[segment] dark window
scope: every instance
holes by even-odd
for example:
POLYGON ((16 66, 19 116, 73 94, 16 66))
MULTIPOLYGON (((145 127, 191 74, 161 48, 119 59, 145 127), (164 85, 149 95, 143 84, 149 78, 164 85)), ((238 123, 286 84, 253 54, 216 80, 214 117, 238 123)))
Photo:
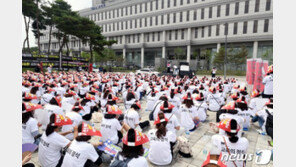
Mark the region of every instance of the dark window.
POLYGON ((130 14, 131 16, 133 12, 132 7, 131 5, 130 7, 130 14))
POLYGON ((105 19, 107 19, 107 12, 105 12, 105 19))
POLYGON ((154 43, 155 39, 155 33, 153 31, 152 36, 152 40, 154 43))
POLYGON ((175 33, 175 40, 179 39, 178 38, 178 30, 176 30, 175 33))
POLYGON ((201 36, 203 39, 204 35, 204 27, 202 27, 202 34, 201 36))
POLYGON ((182 29, 181 35, 181 39, 184 39, 185 33, 184 29, 182 29))
POLYGON ((198 0, 194 0, 195 4, 197 1, 198 0))
POLYGON ((140 13, 142 13, 142 4, 140 4, 140 13))
POLYGON ((162 0, 161 3, 161 9, 165 8, 164 7, 164 0, 162 0))
POLYGON ((168 0, 167 3, 167 8, 171 7, 170 6, 170 0, 168 0))
POLYGON ((209 7, 209 18, 212 18, 212 7, 209 7))
POLYGON ((174 0, 174 6, 176 6, 177 2, 178 1, 174 0))
POLYGON ((128 29, 128 24, 127 20, 125 24, 126 28, 124 29, 128 29))
POLYGON ((172 38, 172 31, 170 29, 169 34, 169 40, 173 39, 172 38))
POLYGON ((140 40, 140 34, 138 34, 137 37, 137 41, 139 44, 140 40))
POLYGON ((139 21, 140 21, 139 24, 140 29, 142 26, 142 19, 141 17, 139 21))
POLYGON ((271 7, 271 0, 267 0, 266 3, 266 9, 264 10, 269 11, 271 7))
POLYGON ((133 27, 137 28, 137 20, 135 20, 135 26, 133 27))
POLYGON ((218 25, 220 24, 216 25, 216 36, 219 36, 220 32, 220 25, 218 25))
POLYGON ((155 2, 156 6, 155 4, 156 7, 156 10, 158 10, 158 0, 156 0, 155 2))
POLYGON ((165 24, 164 23, 164 15, 161 15, 161 25, 165 24))
POLYGON ((150 35, 148 32, 147 37, 147 42, 149 42, 149 36, 150 38, 149 34, 150 35))
POLYGON ((119 17, 119 9, 117 9, 117 17, 119 17))
POLYGON ((246 1, 245 2, 245 9, 244 13, 247 14, 249 11, 249 0, 248 0, 246 1))
POLYGON ((145 12, 147 12, 147 9, 148 3, 145 3, 145 12))
POLYGON ((125 29, 124 28, 124 26, 122 25, 124 25, 122 21, 121 23, 121 30, 125 29))
POLYGON ((201 19, 204 19, 204 8, 202 8, 201 11, 201 19))
POLYGON ((183 0, 180 0, 180 5, 183 5, 183 0))
POLYGON ((258 20, 254 20, 253 27, 253 33, 257 33, 258 25, 258 20))
POLYGON ((152 26, 153 21, 151 16, 150 18, 150 26, 152 26))
POLYGON ((108 19, 111 19, 111 12, 112 11, 108 12, 108 16, 109 14, 108 19))
POLYGON ((211 35, 211 26, 209 26, 208 29, 208 37, 212 36, 211 35))
POLYGON ((184 21, 183 20, 183 12, 180 12, 180 22, 184 21))
POLYGON ((167 14, 167 24, 171 23, 170 22, 170 14, 167 14))
POLYGON ((158 41, 160 41, 160 32, 158 32, 158 41))
POLYGON ((187 11, 187 13, 186 20, 189 21, 190 19, 190 11, 187 11))
POLYGON ((130 29, 132 29, 132 22, 134 21, 130 20, 130 29))
POLYGON ((247 26, 248 22, 246 20, 243 25, 243 34, 246 34, 247 32, 247 28, 248 24, 247 26))
POLYGON ((174 13, 173 16, 173 23, 176 23, 176 13, 174 13))
POLYGON ((268 32, 269 24, 269 19, 265 19, 264 22, 264 32, 268 32))
POLYGON ((259 12, 260 2, 260 0, 256 0, 255 5, 255 12, 259 12))
POLYGON ((115 30, 115 23, 112 24, 113 30, 114 32, 115 30))
POLYGON ((235 22, 234 25, 233 33, 234 35, 237 34, 238 24, 239 23, 235 22))
POLYGON ((194 15, 193 19, 196 20, 197 20, 197 11, 195 9, 194 14, 194 15))
POLYGON ((191 3, 190 2, 190 0, 187 0, 187 4, 191 3))
POLYGON ((126 10, 126 14, 125 14, 127 17, 128 13, 128 7, 126 7, 125 10, 126 10))
POLYGON ((228 35, 228 23, 225 23, 224 26, 224 35, 228 35))
POLYGON ((229 16, 230 10, 230 4, 226 4, 226 14, 224 15, 229 16))
POLYGON ((119 22, 117 22, 117 30, 119 30, 119 22))
POLYGON ((198 28, 195 28, 195 38, 198 38, 198 28))
POLYGON ((151 1, 150 4, 150 11, 154 10, 153 9, 153 1, 151 1))
POLYGON ((137 5, 135 5, 135 14, 137 14, 137 5))
POLYGON ((121 10, 121 17, 122 17, 124 12, 123 11, 123 7, 121 10))
POLYGON ((217 17, 220 17, 221 11, 221 5, 218 5, 217 8, 217 17))
POLYGON ((133 37, 133 43, 135 43, 135 35, 131 36, 133 37))
POLYGON ((147 18, 145 18, 145 27, 147 27, 147 18))
POLYGON ((235 5, 235 15, 238 15, 239 13, 239 2, 236 2, 235 5))
POLYGON ((155 25, 158 25, 158 16, 156 16, 155 19, 155 25))
POLYGON ((113 13, 112 18, 116 17, 115 16, 115 10, 113 10, 113 13))

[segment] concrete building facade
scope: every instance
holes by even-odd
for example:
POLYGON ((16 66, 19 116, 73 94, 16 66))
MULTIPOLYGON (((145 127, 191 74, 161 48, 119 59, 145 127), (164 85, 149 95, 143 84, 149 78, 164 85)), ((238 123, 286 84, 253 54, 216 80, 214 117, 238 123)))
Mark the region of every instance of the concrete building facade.
MULTIPOLYGON (((258 58, 265 54, 272 57, 273 39, 273 4, 272 0, 140 0, 114 0, 100 4, 93 2, 94 6, 79 11, 79 14, 92 20, 98 25, 102 27, 102 34, 108 39, 118 40, 111 48, 124 57, 127 63, 131 63, 138 64, 142 67, 155 65, 154 59, 160 57, 173 60, 175 48, 179 47, 184 50, 186 57, 186 61, 192 61, 194 54, 200 55, 198 59, 203 59, 202 54, 203 50, 210 50, 212 55, 225 45, 226 35, 227 39, 228 47, 238 48, 244 45, 248 49, 249 57, 258 58)), ((69 46, 75 56, 81 51, 88 51, 88 44, 84 45, 76 38, 72 36, 69 46)), ((45 30, 41 40, 42 50, 47 51, 48 47, 48 30, 45 30)), ((53 36, 51 48, 52 53, 58 51, 58 41, 53 36)))

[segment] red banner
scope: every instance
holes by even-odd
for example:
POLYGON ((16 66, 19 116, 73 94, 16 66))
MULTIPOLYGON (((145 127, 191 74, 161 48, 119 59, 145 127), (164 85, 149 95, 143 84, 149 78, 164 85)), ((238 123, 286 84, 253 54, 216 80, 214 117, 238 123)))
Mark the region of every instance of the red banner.
POLYGON ((246 79, 247 83, 251 85, 254 84, 255 73, 255 69, 256 61, 255 59, 248 59, 247 62, 247 66, 246 79))
POLYGON ((266 75, 266 73, 268 66, 268 61, 264 61, 260 59, 259 58, 256 62, 255 67, 255 74, 253 90, 256 89, 258 89, 261 93, 264 89, 264 85, 262 83, 263 79, 266 75))

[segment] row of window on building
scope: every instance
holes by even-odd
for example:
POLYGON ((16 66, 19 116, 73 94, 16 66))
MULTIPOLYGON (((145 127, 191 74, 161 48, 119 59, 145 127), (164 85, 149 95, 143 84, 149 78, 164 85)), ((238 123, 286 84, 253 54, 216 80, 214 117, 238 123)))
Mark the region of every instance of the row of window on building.
MULTIPOLYGON (((126 30, 136 28, 141 28, 151 26, 155 26, 162 25, 166 24, 177 23, 177 19, 179 24, 180 23, 184 22, 184 19, 186 22, 193 21, 191 20, 196 21, 198 18, 197 10, 191 11, 187 10, 189 11, 184 12, 172 13, 158 16, 154 16, 137 19, 124 21, 114 23, 99 25, 102 27, 102 31, 105 32, 117 31, 122 30, 126 30), (172 21, 171 19, 172 16, 172 21)), ((200 18, 198 19, 202 20, 205 19, 205 8, 201 8, 203 9, 200 9, 200 18)), ((208 14, 208 18, 212 18, 213 16, 213 7, 209 7, 208 14)), ((230 9, 230 4, 226 4, 226 8, 225 15, 229 17, 230 9)), ((221 16, 221 5, 220 5, 218 6, 217 7, 217 12, 216 14, 217 18, 221 16)), ((235 12, 233 13, 238 14, 239 12, 239 2, 236 2, 235 12)), ((248 13, 249 8, 248 7, 249 3, 246 3, 250 1, 246 1, 245 13, 248 13)))
MULTIPOLYGON (((164 9, 164 0, 158 1, 160 0, 154 0, 156 1, 152 1, 135 5, 113 10, 111 11, 107 11, 96 14, 92 14, 87 16, 90 19, 94 21, 99 21, 117 18, 126 16, 130 16, 134 14, 142 13, 143 12, 151 12, 155 10, 159 10, 159 3, 160 5, 161 3, 161 8, 160 9, 164 9), (148 10, 148 4, 150 4, 149 7, 149 11, 148 10), (144 11, 142 8, 144 5, 144 11), (153 9, 153 6, 155 6, 155 9, 153 9)), ((171 1, 173 1, 173 7, 177 7, 177 2, 180 2, 179 6, 180 6, 184 5, 183 0, 167 0, 167 6, 165 7, 170 8, 171 6, 171 1)), ((246 0, 246 1, 240 3, 244 3, 244 14, 250 13, 249 12, 250 0, 246 0)), ((255 3, 254 12, 259 12, 260 8, 260 0, 255 0, 255 3)), ((265 9, 265 11, 270 11, 271 9, 271 0, 266 0, 265 9)), ((240 7, 239 9, 240 2, 235 2, 235 7, 234 14, 238 16, 240 7)), ((226 4, 225 11, 225 16, 229 16, 230 10, 230 4, 226 4)), ((217 17, 221 17, 221 5, 217 5, 217 17)), ((209 18, 212 18, 212 15, 213 7, 209 7, 209 18)), ((203 7, 201 14, 201 19, 203 19, 204 15, 204 9, 203 7)), ((193 0, 187 0, 187 4, 190 4, 193 0)), ((195 0, 194 0, 194 4, 195 3, 199 1, 195 0)), ((203 1, 205 0, 200 0, 203 1)))

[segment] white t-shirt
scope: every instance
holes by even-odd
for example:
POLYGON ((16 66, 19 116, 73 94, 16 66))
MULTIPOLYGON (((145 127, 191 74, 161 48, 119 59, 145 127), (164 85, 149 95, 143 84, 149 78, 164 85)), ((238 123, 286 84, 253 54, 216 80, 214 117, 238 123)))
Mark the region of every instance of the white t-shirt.
POLYGON ((132 108, 128 110, 127 111, 124 117, 124 122, 130 126, 130 128, 131 128, 135 129, 137 124, 139 124, 140 120, 140 117, 137 111, 136 111, 132 108))
POLYGON ((195 101, 194 100, 195 104, 197 111, 196 110, 199 119, 202 121, 205 121, 207 117, 206 113, 208 106, 205 102, 201 101, 195 101))
POLYGON ((162 138, 161 139, 157 138, 156 133, 157 129, 153 129, 148 132, 148 136, 150 143, 150 147, 148 155, 148 159, 154 164, 159 165, 166 165, 170 164, 172 160, 172 156, 171 152, 170 143, 174 141, 174 137, 171 131, 167 131, 166 136, 165 136, 162 138))
MULTIPOLYGON (((79 113, 72 111, 71 112, 67 112, 66 115, 67 116, 72 120, 72 125, 65 125, 63 126, 61 131, 63 132, 67 132, 68 131, 73 130, 74 127, 80 125, 82 122, 82 117, 79 113)), ((73 140, 74 139, 74 135, 75 134, 71 133, 65 136, 65 137, 70 140, 73 140)))
MULTIPOLYGON (((231 154, 237 154, 239 155, 246 154, 248 149, 249 143, 247 139, 243 137, 239 138, 237 142, 235 143, 231 143, 229 140, 229 138, 221 135, 212 135, 212 143, 222 154, 222 158, 224 154, 225 155, 229 155, 228 151, 227 151, 225 143, 223 137, 224 137, 228 148, 231 154)), ((233 161, 227 161, 225 162, 227 167, 235 167, 235 165, 233 163, 233 161)), ((243 167, 243 161, 235 161, 237 167, 243 167)))
MULTIPOLYGON (((131 159, 127 165, 127 167, 149 167, 149 166, 145 157, 141 156, 137 157, 139 158, 133 158, 132 161, 131 159)), ((127 158, 123 158, 123 156, 119 155, 119 160, 123 160, 127 158)))
POLYGON ((55 132, 54 132, 48 136, 46 136, 45 131, 42 136, 39 144, 38 157, 39 163, 40 163, 42 167, 56 167, 56 166, 58 163, 61 156, 60 150, 66 146, 70 142, 68 139, 61 135, 55 132))
POLYGON ((218 111, 220 108, 221 103, 220 100, 220 95, 218 94, 209 94, 207 100, 209 103, 209 109, 212 111, 218 111))
POLYGON ((135 104, 133 103, 137 100, 136 99, 132 99, 128 101, 125 101, 125 109, 128 110, 129 110, 132 104, 135 104))
POLYGON ((149 95, 147 98, 146 110, 151 111, 154 109, 154 106, 157 100, 157 95, 156 95, 153 97, 149 95))
POLYGON ((122 128, 122 127, 117 119, 113 118, 114 119, 107 119, 103 118, 101 125, 101 129, 100 129, 102 136, 102 141, 105 141, 109 139, 111 140, 113 144, 117 144, 119 139, 118 138, 118 130, 119 132, 122 128))
POLYGON ((65 156, 63 160, 62 167, 83 167, 86 162, 88 159, 94 162, 99 158, 99 156, 96 151, 93 145, 89 143, 85 142, 79 142, 75 140, 74 140, 69 147, 66 152, 65 156))
POLYGON ((169 118, 169 120, 166 126, 167 130, 172 132, 174 140, 174 141, 171 142, 175 142, 177 138, 176 131, 176 129, 175 128, 180 126, 180 124, 177 118, 174 114, 169 113, 165 113, 165 116, 168 120, 169 118))
POLYGON ((192 113, 192 110, 188 109, 185 105, 181 105, 179 110, 180 116, 180 123, 183 128, 184 126, 184 129, 190 130, 194 128, 195 125, 193 119, 194 117, 192 113))
POLYGON ((54 95, 47 93, 49 94, 43 94, 41 98, 41 104, 46 104, 50 102, 50 101, 54 96, 54 95))
POLYGON ((265 85, 264 90, 264 94, 269 95, 273 95, 273 74, 266 76, 263 80, 263 84, 265 85))
POLYGON ((26 124, 22 124, 22 144, 27 143, 32 143, 33 145, 34 141, 34 136, 33 138, 32 133, 37 131, 38 133, 38 121, 35 119, 30 117, 28 121, 27 120, 26 124))

